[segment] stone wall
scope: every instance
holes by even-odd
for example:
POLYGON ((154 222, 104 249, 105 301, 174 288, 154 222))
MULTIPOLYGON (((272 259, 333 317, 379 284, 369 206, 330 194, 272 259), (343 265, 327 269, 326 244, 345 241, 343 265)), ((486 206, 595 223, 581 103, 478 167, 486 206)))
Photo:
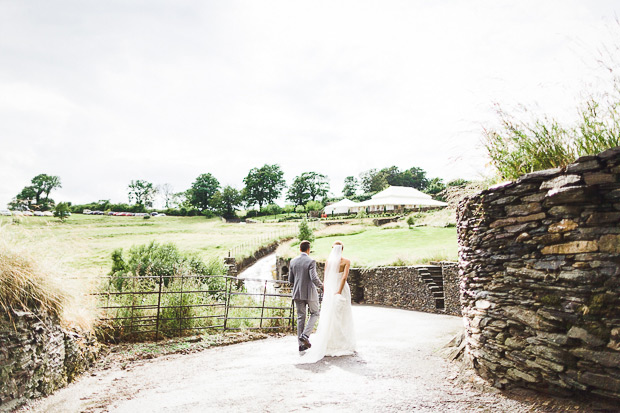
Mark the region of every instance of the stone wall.
POLYGON ((458 209, 459 262, 461 282, 461 299, 466 327, 467 357, 479 374, 499 388, 515 385, 567 395, 580 391, 620 399, 620 148, 614 148, 595 156, 583 157, 563 169, 554 169, 527 174, 516 181, 491 188, 462 201, 458 209))
POLYGON ((93 335, 71 330, 63 329, 56 317, 28 312, 15 312, 10 320, 7 314, 0 315, 0 387, 0 410, 9 411, 30 399, 49 394, 57 389, 65 386, 92 365, 99 351, 99 346, 93 335))
MULTIPOLYGON (((352 300, 357 303, 388 306, 427 312, 456 315, 461 315, 461 308, 459 298, 459 280, 455 263, 442 262, 438 265, 361 268, 351 268, 348 279, 351 290, 352 300)), ((288 270, 290 262, 290 258, 277 257, 276 264, 278 279, 288 280, 288 270)), ((319 277, 323 280, 324 263, 317 261, 317 270, 319 277)))

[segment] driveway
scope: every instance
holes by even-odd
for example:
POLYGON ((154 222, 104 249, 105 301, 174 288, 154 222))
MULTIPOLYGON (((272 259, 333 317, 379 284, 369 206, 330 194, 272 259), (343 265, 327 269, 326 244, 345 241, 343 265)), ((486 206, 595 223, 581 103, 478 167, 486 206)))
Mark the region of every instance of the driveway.
POLYGON ((466 411, 550 411, 542 406, 539 399, 509 396, 484 386, 472 386, 457 379, 457 366, 433 354, 462 329, 462 319, 455 317, 373 306, 354 306, 358 345, 358 355, 338 358, 326 358, 313 365, 298 364, 299 356, 295 337, 289 336, 208 349, 198 353, 173 355, 133 363, 127 368, 116 367, 89 375, 48 397, 32 404, 25 409, 41 412, 97 412, 106 411, 136 413, 141 412, 306 412, 381 412, 402 411, 443 412, 466 411))

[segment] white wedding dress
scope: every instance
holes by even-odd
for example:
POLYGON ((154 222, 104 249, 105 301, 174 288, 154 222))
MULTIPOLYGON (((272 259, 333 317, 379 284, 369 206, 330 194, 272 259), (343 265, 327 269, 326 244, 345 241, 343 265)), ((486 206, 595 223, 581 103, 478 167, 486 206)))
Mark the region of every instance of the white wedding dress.
POLYGON ((336 294, 342 279, 344 272, 340 272, 340 263, 342 255, 342 245, 335 245, 328 259, 325 270, 323 300, 321 305, 320 316, 316 334, 310 337, 312 347, 306 351, 302 358, 301 363, 313 363, 319 361, 325 356, 339 356, 350 355, 355 352, 356 343, 351 303, 351 294, 349 285, 346 281, 341 294, 336 294))

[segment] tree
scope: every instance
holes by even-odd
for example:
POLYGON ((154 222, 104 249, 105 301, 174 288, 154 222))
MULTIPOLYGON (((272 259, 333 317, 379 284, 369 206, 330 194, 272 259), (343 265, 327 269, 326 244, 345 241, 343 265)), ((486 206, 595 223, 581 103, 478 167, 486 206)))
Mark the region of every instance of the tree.
POLYGON ((344 181, 343 193, 344 197, 349 198, 353 197, 356 195, 358 188, 359 184, 357 179, 353 176, 347 176, 344 181))
POLYGON ((442 191, 446 188, 446 186, 443 182, 443 179, 439 178, 434 178, 429 181, 429 182, 426 188, 425 187, 425 192, 431 195, 433 195, 437 194, 442 191))
POLYGON ((221 186, 219 182, 211 173, 206 173, 198 176, 187 193, 187 198, 190 204, 191 205, 199 209, 201 212, 210 209, 212 204, 212 198, 221 186))
POLYGON ((164 207, 166 208, 170 208, 175 202, 175 197, 176 193, 175 193, 172 185, 168 183, 165 183, 160 186, 160 192, 162 195, 164 202, 164 207))
POLYGON ((365 193, 371 193, 380 191, 388 187, 389 185, 387 178, 385 173, 380 172, 375 169, 371 169, 361 173, 360 178, 362 188, 365 193))
POLYGON ((319 211, 323 209, 324 207, 323 203, 322 203, 318 201, 308 201, 305 205, 305 210, 308 212, 315 211, 319 211))
POLYGON ((54 216, 58 218, 63 222, 71 215, 69 206, 66 202, 61 202, 56 205, 54 212, 54 216))
POLYGON ((259 210, 264 205, 271 203, 280 196, 281 192, 286 186, 280 166, 276 164, 272 165, 265 164, 262 168, 252 168, 244 179, 245 187, 243 191, 245 200, 248 205, 253 205, 258 204, 259 210))
POLYGON ((129 194, 128 192, 129 203, 133 202, 137 205, 150 208, 152 206, 157 190, 153 184, 147 181, 143 180, 132 180, 128 186, 129 194))
POLYGON ((45 198, 49 198, 49 194, 53 189, 62 187, 60 179, 58 176, 53 176, 45 174, 40 174, 31 179, 32 187, 36 194, 36 198, 35 203, 39 204, 41 200, 41 195, 45 193, 45 198))
POLYGON ((329 185, 328 181, 327 176, 314 172, 305 172, 300 176, 306 181, 308 188, 308 192, 312 201, 316 201, 318 197, 325 197, 329 190, 329 185))
POLYGON ((231 218, 236 216, 236 212, 238 208, 242 203, 241 192, 230 186, 225 186, 222 190, 215 193, 211 199, 211 207, 220 215, 225 218, 231 218))
POLYGON ((426 177, 426 172, 421 168, 414 167, 402 172, 400 175, 399 181, 401 186, 405 186, 415 188, 419 190, 423 190, 427 187, 428 183, 428 179, 426 177))
POLYGON ((308 187, 307 183, 302 176, 297 176, 289 187, 287 194, 287 200, 291 201, 295 206, 303 205, 310 200, 310 196, 308 187))

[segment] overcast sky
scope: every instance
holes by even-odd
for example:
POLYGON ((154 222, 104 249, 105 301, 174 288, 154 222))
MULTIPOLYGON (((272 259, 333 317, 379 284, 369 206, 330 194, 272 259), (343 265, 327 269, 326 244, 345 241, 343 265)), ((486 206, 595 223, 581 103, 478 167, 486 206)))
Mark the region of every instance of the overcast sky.
POLYGON ((252 167, 280 163, 289 184, 300 172, 315 171, 329 175, 333 194, 340 195, 345 176, 393 165, 404 169, 415 166, 425 169, 430 177, 476 178, 485 173, 485 158, 480 143, 482 126, 494 123, 493 102, 509 106, 522 103, 567 120, 574 116, 580 93, 597 84, 596 49, 609 40, 620 8, 620 1, 573 0, 547 1, 289 1, 0 1, 0 209, 39 173, 61 176, 63 188, 51 193, 54 200, 81 203, 104 199, 127 202, 127 185, 133 178, 171 184, 176 191, 186 190, 200 173, 211 172, 223 184, 242 188, 242 179, 252 167))

